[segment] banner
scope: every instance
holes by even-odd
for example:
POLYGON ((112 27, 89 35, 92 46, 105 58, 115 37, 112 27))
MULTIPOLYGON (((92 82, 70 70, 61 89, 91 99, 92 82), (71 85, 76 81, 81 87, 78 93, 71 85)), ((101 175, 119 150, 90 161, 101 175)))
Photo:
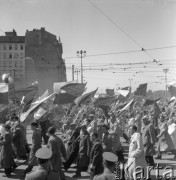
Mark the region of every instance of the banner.
POLYGON ((78 97, 79 98, 74 99, 76 100, 74 101, 77 106, 81 106, 81 104, 85 104, 83 105, 89 104, 92 100, 92 99, 96 93, 98 89, 98 88, 94 91, 90 92, 78 97))
POLYGON ((8 105, 9 103, 8 91, 9 87, 8 89, 8 84, 4 83, 0 83, 0 104, 8 105))
POLYGON ((139 86, 134 93, 134 95, 141 96, 146 96, 147 87, 147 83, 143 84, 140 84, 139 86))

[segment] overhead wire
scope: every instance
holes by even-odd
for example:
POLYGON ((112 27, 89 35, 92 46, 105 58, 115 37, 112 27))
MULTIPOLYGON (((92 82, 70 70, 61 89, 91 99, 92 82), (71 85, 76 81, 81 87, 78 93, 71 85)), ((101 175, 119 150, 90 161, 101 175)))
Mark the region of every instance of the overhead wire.
POLYGON ((128 34, 130 33, 128 33, 122 28, 114 21, 101 10, 103 9, 101 9, 94 3, 90 0, 87 1, 90 3, 93 7, 94 5, 94 9, 95 7, 105 18, 109 20, 109 22, 110 22, 124 34, 134 43, 139 47, 141 48, 141 50, 145 52, 151 59, 155 60, 156 59, 152 57, 150 53, 149 54, 144 47, 143 49, 143 45, 142 47, 134 38, 133 39, 131 35, 128 34))

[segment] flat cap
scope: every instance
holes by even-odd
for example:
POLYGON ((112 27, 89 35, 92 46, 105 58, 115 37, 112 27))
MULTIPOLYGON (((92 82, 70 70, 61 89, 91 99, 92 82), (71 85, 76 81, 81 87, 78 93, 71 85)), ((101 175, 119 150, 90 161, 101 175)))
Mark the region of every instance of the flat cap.
POLYGON ((38 125, 38 123, 35 119, 31 124, 31 125, 35 125, 33 126, 38 125))
POLYGON ((37 158, 42 159, 46 159, 46 160, 51 158, 52 154, 52 151, 48 148, 41 148, 39 149, 38 149, 35 155, 37 158))
POLYGON ((114 163, 118 161, 118 157, 113 153, 109 152, 104 152, 103 154, 103 158, 105 161, 114 162, 114 163))
POLYGON ((71 123, 70 126, 76 126, 78 124, 74 123, 71 123))

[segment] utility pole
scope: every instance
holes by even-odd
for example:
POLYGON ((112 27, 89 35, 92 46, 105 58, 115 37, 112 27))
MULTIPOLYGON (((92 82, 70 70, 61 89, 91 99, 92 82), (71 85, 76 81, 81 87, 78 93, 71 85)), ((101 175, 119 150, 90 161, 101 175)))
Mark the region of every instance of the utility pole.
POLYGON ((169 70, 170 69, 165 68, 167 69, 163 69, 164 73, 165 73, 165 77, 166 89, 165 93, 166 101, 167 99, 167 74, 169 70))
POLYGON ((83 83, 83 68, 82 57, 83 59, 86 55, 86 51, 80 50, 82 51, 77 51, 77 57, 81 58, 81 83, 83 83))
POLYGON ((77 76, 77 82, 79 82, 78 75, 80 74, 80 70, 76 70, 74 71, 77 76))
POLYGON ((131 83, 133 80, 134 79, 129 78, 130 86, 130 94, 131 92, 131 87, 132 89, 131 83))
POLYGON ((74 81, 74 65, 72 65, 72 81, 74 81))

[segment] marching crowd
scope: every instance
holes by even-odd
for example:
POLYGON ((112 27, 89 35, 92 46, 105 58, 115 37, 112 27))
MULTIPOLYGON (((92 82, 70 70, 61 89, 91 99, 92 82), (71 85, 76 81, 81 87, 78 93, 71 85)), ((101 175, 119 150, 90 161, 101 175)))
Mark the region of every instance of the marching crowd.
POLYGON ((169 151, 176 157, 176 150, 175 143, 168 132, 168 126, 176 123, 175 113, 173 112, 168 115, 164 110, 156 117, 146 110, 137 111, 132 113, 129 111, 119 116, 115 113, 111 112, 106 116, 102 113, 97 114, 97 111, 92 110, 91 113, 87 113, 82 116, 81 123, 76 123, 69 117, 60 128, 50 124, 50 127, 46 127, 46 121, 42 122, 35 120, 30 124, 32 132, 32 145, 29 146, 26 135, 26 127, 21 123, 19 117, 15 113, 8 117, 8 119, 5 124, 1 125, 1 129, 0 146, 1 146, 0 159, 1 166, 4 170, 5 176, 10 177, 12 172, 19 166, 15 161, 16 158, 23 159, 27 165, 23 175, 26 180, 65 179, 64 173, 74 164, 76 165, 76 170, 73 178, 77 178, 81 177, 81 172, 85 171, 89 173, 91 179, 98 180, 102 179, 106 180, 125 179, 136 179, 135 173, 136 167, 140 166, 146 170, 147 166, 155 167, 155 161, 153 156, 157 153, 157 159, 162 159, 162 152, 169 151), (124 157, 124 150, 121 143, 121 137, 129 144, 129 151, 127 161, 124 157), (57 136, 57 130, 62 131, 62 137, 57 136), (42 147, 42 137, 46 146, 47 147, 42 147), (34 166, 38 166, 36 170, 32 171, 34 166), (124 168, 120 168, 124 165, 124 168))

